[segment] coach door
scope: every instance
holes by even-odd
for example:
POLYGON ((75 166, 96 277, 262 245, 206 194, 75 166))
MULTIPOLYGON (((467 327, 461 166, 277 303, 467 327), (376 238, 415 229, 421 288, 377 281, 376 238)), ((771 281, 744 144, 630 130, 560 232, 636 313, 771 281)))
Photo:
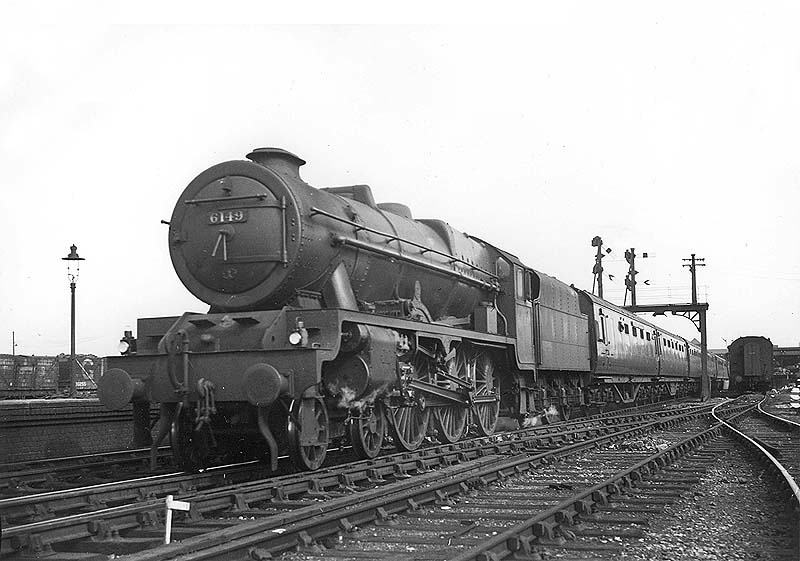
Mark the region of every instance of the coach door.
POLYGON ((661 376, 662 364, 662 350, 661 346, 660 333, 654 329, 653 335, 653 339, 655 347, 655 352, 657 364, 657 375, 661 376))
POLYGON ((531 284, 530 273, 523 268, 515 265, 515 289, 516 329, 517 342, 516 347, 517 359, 519 363, 530 364, 535 364, 534 343, 533 314, 531 295, 531 284))
POLYGON ((598 307, 598 319, 596 327, 598 346, 598 358, 597 370, 601 372, 607 372, 610 368, 610 333, 608 330, 608 318, 603 309, 598 307))

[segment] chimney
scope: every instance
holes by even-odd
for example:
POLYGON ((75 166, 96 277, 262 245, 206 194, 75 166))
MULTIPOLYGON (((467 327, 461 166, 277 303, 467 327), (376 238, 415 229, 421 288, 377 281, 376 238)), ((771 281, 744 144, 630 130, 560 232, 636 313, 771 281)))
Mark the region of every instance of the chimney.
POLYGON ((256 148, 247 155, 247 158, 254 162, 270 169, 280 174, 293 178, 300 179, 299 172, 299 168, 306 163, 303 159, 285 150, 278 148, 266 147, 264 148, 256 148))

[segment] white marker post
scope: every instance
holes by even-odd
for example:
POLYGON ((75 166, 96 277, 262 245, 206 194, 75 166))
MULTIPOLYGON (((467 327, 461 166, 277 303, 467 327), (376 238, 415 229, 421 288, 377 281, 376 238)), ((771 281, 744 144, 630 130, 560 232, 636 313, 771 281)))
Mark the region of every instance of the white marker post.
POLYGON ((790 406, 795 410, 796 414, 800 414, 800 387, 796 386, 791 389, 790 394, 790 406))
POLYGON ((167 495, 166 500, 166 519, 165 538, 164 543, 169 544, 171 540, 172 518, 172 510, 189 511, 190 509, 190 502, 173 500, 173 495, 167 495))

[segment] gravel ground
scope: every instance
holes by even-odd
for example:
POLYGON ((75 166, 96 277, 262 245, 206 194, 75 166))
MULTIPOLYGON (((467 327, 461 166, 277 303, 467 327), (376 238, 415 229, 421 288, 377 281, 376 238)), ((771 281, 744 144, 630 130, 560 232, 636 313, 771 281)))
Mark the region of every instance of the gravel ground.
POLYGON ((792 544, 792 535, 797 536, 797 523, 786 518, 782 502, 775 491, 764 493, 764 489, 775 489, 775 482, 737 448, 702 477, 701 483, 675 504, 668 506, 664 514, 653 520, 646 536, 626 547, 620 559, 629 560, 662 560, 666 561, 695 560, 768 560, 797 559, 797 543, 792 544))
POLYGON ((800 423, 800 408, 794 408, 790 406, 793 401, 790 392, 784 391, 772 397, 768 398, 763 407, 765 411, 771 414, 788 419, 797 423, 800 423))

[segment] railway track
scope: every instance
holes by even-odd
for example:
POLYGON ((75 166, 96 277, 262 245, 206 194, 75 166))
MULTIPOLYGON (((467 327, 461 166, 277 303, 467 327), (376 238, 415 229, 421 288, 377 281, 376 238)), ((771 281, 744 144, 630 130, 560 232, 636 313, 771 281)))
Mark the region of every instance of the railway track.
MULTIPOLYGON (((106 483, 123 480, 150 470, 150 449, 134 449, 99 454, 72 456, 23 462, 0 464, 0 498, 7 498, 106 483)), ((157 454, 157 473, 169 470, 172 465, 171 455, 167 447, 162 447, 157 454)))
POLYGON ((797 409, 792 407, 791 404, 794 400, 790 391, 780 391, 776 395, 765 398, 760 408, 765 413, 776 417, 780 417, 796 424, 800 422, 800 408, 797 409))
MULTIPOLYGON (((105 484, 146 475, 162 475, 176 472, 169 446, 159 448, 156 460, 156 469, 150 467, 150 449, 136 449, 110 452, 99 454, 89 454, 0 464, 0 499, 4 499, 105 484)), ((669 406, 671 402, 662 402, 598 414, 594 418, 599 418, 644 413, 669 406)), ((330 451, 329 464, 337 462, 350 461, 350 457, 339 448, 330 451)), ((279 464, 279 473, 287 473, 293 469, 286 458, 282 458, 279 464)), ((680 407, 686 400, 676 400, 671 406, 680 407)), ((260 477, 265 476, 265 471, 254 475, 260 477)))
POLYGON ((764 398, 758 403, 756 408, 745 415, 738 416, 732 421, 726 424, 733 433, 764 466, 773 473, 781 486, 785 487, 787 495, 793 498, 790 503, 795 510, 800 510, 800 460, 800 423, 765 411, 764 404, 770 398, 764 398))
MULTIPOLYGON (((661 423, 675 423, 674 419, 686 411, 606 414, 602 417, 534 428, 498 436, 425 449, 413 454, 397 454, 366 462, 359 462, 306 474, 295 474, 254 482, 247 465, 232 469, 239 471, 211 470, 198 475, 180 474, 159 477, 156 482, 150 478, 99 487, 0 501, 0 511, 5 519, 2 547, 4 559, 33 554, 71 552, 78 555, 131 552, 154 546, 163 536, 164 495, 173 494, 193 505, 185 521, 176 525, 177 539, 194 539, 204 542, 216 533, 241 533, 247 525, 241 518, 265 518, 284 525, 290 519, 313 516, 337 501, 351 505, 331 507, 337 516, 338 510, 370 502, 370 492, 382 501, 389 487, 397 486, 400 497, 406 497, 416 486, 458 479, 481 480, 481 473, 503 473, 511 456, 518 465, 528 464, 531 452, 542 455, 542 462, 552 461, 566 445, 567 450, 597 446, 602 439, 625 438, 626 431, 641 431, 661 423)), ((707 413, 708 406, 692 408, 691 415, 701 416, 707 413)), ((408 505, 404 498, 397 504, 408 505)))

